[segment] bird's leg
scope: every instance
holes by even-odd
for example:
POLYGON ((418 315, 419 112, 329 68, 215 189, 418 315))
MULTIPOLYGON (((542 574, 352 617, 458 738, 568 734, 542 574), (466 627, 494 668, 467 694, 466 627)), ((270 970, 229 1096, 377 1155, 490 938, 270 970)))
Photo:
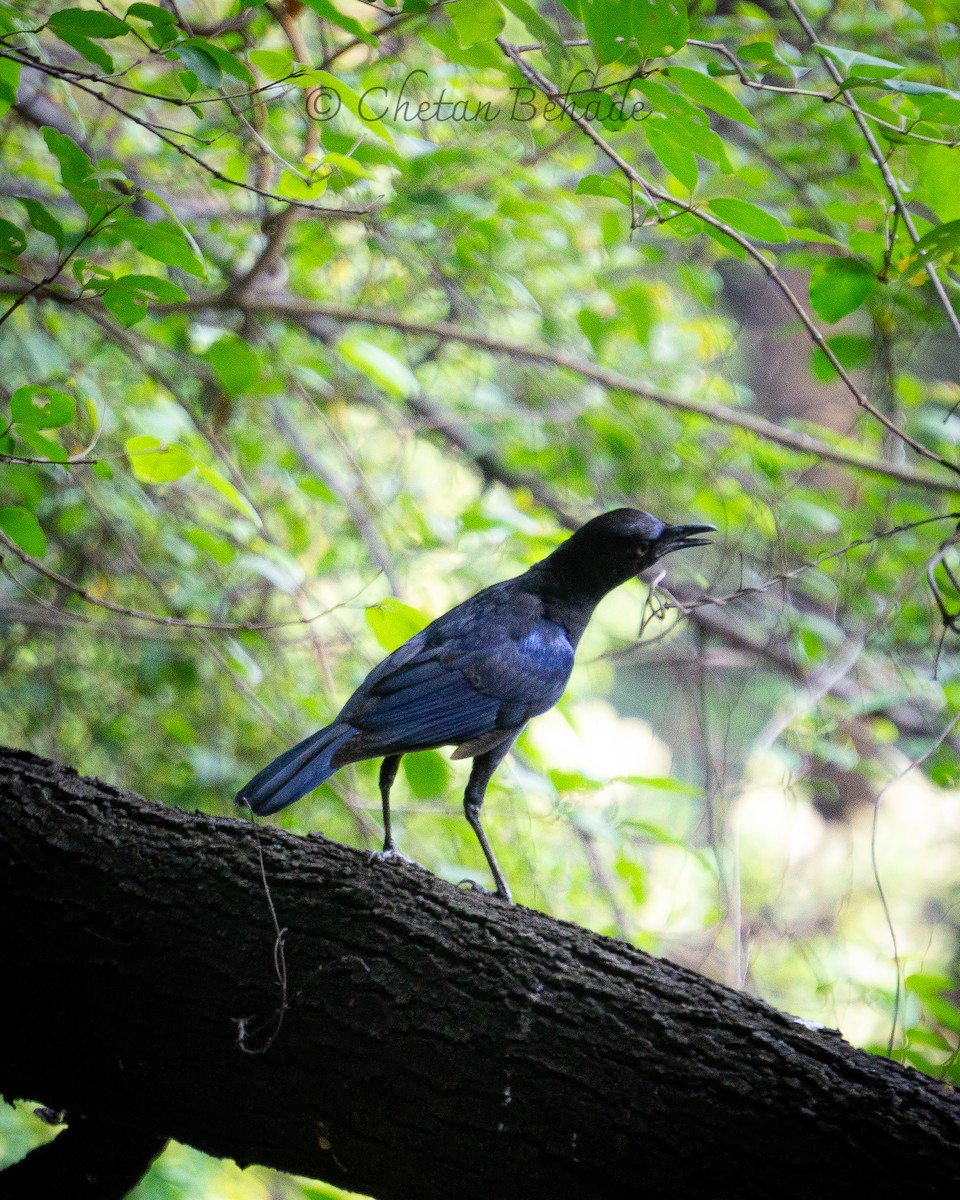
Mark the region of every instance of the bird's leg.
POLYGON ((392 836, 389 797, 390 790, 395 779, 402 754, 386 756, 382 762, 379 777, 379 785, 382 803, 382 807, 384 831, 384 840, 382 854, 386 856, 399 854, 392 836))
POLYGON ((476 834, 496 884, 496 895, 512 904, 512 896, 480 821, 480 811, 490 778, 512 744, 514 738, 508 737, 505 742, 474 758, 472 769, 464 797, 464 809, 467 821, 476 834))

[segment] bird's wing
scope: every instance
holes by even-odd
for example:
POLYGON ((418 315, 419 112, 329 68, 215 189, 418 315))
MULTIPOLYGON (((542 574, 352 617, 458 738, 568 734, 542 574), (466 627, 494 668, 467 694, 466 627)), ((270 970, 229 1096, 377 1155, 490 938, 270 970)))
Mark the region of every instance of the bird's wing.
POLYGON ((562 628, 542 619, 519 636, 504 621, 488 626, 481 638, 475 622, 438 622, 411 640, 373 670, 337 718, 357 729, 366 753, 392 752, 467 742, 494 732, 517 730, 532 716, 552 706, 563 691, 573 663, 573 649, 562 628))

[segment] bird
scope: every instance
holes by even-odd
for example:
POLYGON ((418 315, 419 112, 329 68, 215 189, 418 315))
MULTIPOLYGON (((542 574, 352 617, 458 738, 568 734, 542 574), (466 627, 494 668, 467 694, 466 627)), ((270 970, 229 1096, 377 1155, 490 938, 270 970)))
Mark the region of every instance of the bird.
POLYGON ((576 648, 597 604, 608 593, 674 551, 711 544, 701 535, 715 531, 713 524, 669 525, 649 513, 631 508, 619 508, 588 520, 546 557, 518 576, 489 586, 443 614, 395 650, 369 673, 332 722, 274 759, 239 790, 235 801, 260 816, 276 813, 319 786, 344 765, 371 758, 382 758, 379 779, 384 831, 383 848, 375 858, 400 857, 392 833, 389 796, 403 754, 452 744, 452 758, 474 760, 463 799, 465 815, 479 842, 494 881, 496 896, 512 904, 512 896, 479 817, 488 782, 528 720, 552 708, 562 696, 573 667, 576 648))

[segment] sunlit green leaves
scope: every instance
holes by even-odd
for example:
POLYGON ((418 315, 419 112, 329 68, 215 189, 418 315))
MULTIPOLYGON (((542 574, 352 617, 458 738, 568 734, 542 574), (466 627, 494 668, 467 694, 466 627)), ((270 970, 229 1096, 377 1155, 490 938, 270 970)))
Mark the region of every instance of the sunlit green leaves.
POLYGON ((269 80, 276 80, 288 77, 295 68, 295 61, 291 49, 283 50, 252 50, 249 55, 250 62, 269 80))
MULTIPOLYGON (((315 114, 328 120, 336 116, 342 106, 355 117, 365 129, 392 146, 394 139, 379 115, 381 110, 373 103, 364 103, 362 96, 346 83, 325 71, 319 70, 301 71, 296 78, 297 85, 303 88, 320 88, 324 98, 320 105, 314 100, 315 114)), ((379 92, 375 99, 380 100, 379 92)))
POLYGON ((576 187, 576 194, 583 195, 607 196, 618 200, 625 205, 630 205, 630 186, 620 175, 600 175, 595 173, 586 175, 579 180, 576 187))
POLYGON ((415 375, 403 362, 387 350, 356 335, 351 334, 341 340, 337 347, 342 360, 359 371, 378 387, 395 396, 405 399, 420 390, 415 375))
POLYGON ((255 509, 247 498, 240 492, 236 486, 227 479, 221 471, 206 463, 196 463, 198 477, 231 506, 258 526, 262 523, 255 509))
POLYGON ((17 545, 26 553, 34 557, 43 557, 46 552, 46 537, 36 517, 28 510, 20 506, 7 506, 0 509, 0 529, 17 545))
POLYGON ((153 484, 167 483, 180 479, 195 468, 195 460, 184 447, 175 443, 167 444, 150 435, 137 435, 126 440, 125 448, 133 474, 141 482, 153 484))
POLYGON ((503 10, 497 0, 456 0, 446 6, 445 11, 452 21, 461 46, 468 47, 480 42, 491 40, 499 35, 503 29, 505 22, 503 10))
POLYGON ((74 397, 67 392, 43 386, 33 385, 17 389, 13 394, 10 401, 11 418, 15 422, 32 429, 50 429, 62 426, 70 422, 75 417, 76 405, 74 397))
POLYGON ((696 103, 732 120, 757 128, 757 124, 751 113, 735 95, 709 76, 701 72, 671 64, 664 73, 683 93, 696 103))
POLYGON ((653 120, 646 123, 645 132, 650 148, 663 166, 690 192, 695 189, 698 181, 698 171, 696 158, 693 152, 673 141, 661 127, 661 122, 653 120))
MULTIPOLYGON (((655 58, 665 54, 673 54, 682 49, 689 35, 686 0, 631 0, 629 7, 631 18, 631 27, 641 59, 655 58)), ((628 6, 624 4, 618 7, 625 10, 628 6)))
POLYGON ((579 0, 580 13, 586 33, 598 64, 603 65, 619 58, 625 49, 624 36, 629 37, 630 31, 628 23, 629 7, 618 0, 579 0))
POLYGON ((417 609, 393 597, 388 597, 379 603, 366 609, 365 614, 367 622, 378 642, 385 651, 392 652, 422 629, 428 622, 428 618, 417 609))
POLYGON ((375 36, 362 24, 353 17, 344 13, 330 0, 303 0, 306 5, 323 18, 352 36, 372 47, 377 45, 375 36))

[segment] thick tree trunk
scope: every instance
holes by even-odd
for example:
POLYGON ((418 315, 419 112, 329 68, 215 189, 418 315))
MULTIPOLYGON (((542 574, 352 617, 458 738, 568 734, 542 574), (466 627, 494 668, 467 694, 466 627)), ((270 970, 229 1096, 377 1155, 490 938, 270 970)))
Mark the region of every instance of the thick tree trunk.
POLYGON ((749 998, 624 945, 546 916, 451 887, 413 866, 369 863, 365 855, 322 839, 262 829, 263 865, 283 937, 284 990, 277 984, 275 923, 262 879, 256 832, 248 822, 190 815, 123 793, 22 752, 0 751, 0 933, 5 961, 0 1088, 7 1097, 29 1097, 106 1126, 127 1127, 134 1146, 168 1135, 217 1155, 306 1174, 388 1200, 539 1200, 640 1196, 795 1197, 855 1191, 875 1195, 949 1196, 960 1186, 960 1100, 951 1089, 907 1069, 852 1049, 834 1032, 811 1029, 749 998))

